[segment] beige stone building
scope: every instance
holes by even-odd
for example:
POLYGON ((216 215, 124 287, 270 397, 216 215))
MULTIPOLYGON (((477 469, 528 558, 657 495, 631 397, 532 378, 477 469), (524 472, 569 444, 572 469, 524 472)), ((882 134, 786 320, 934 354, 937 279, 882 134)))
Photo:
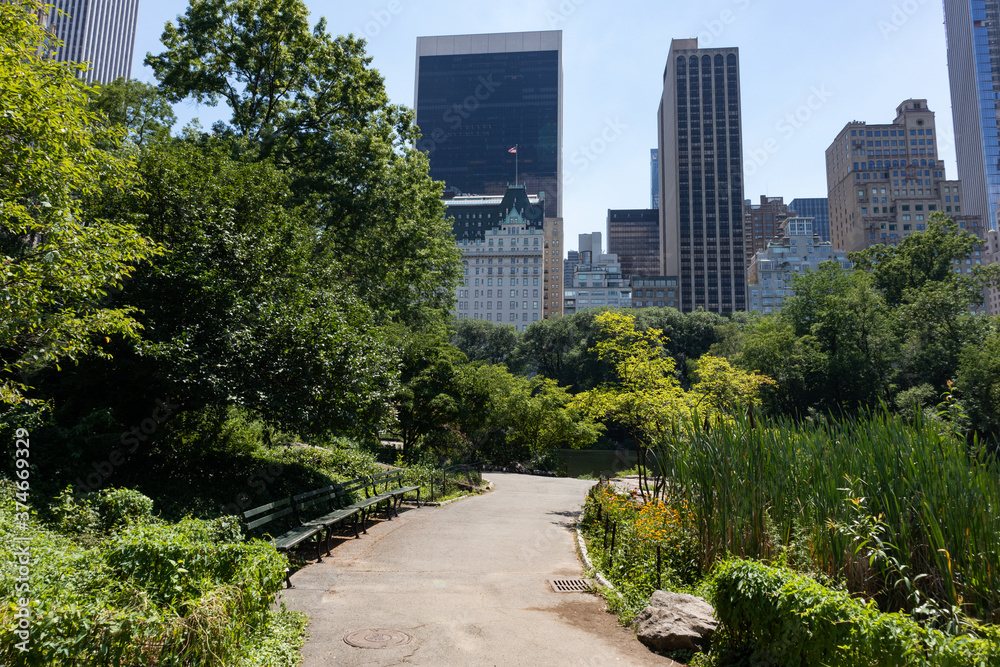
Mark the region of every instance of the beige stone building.
POLYGON ((983 238, 984 230, 980 217, 963 213, 963 195, 961 182, 946 179, 944 163, 937 157, 938 142, 934 114, 923 99, 910 99, 898 105, 893 123, 875 125, 859 121, 848 123, 826 151, 831 240, 834 248, 855 252, 876 244, 893 245, 913 233, 925 230, 927 218, 936 211, 944 212, 971 233, 983 238))

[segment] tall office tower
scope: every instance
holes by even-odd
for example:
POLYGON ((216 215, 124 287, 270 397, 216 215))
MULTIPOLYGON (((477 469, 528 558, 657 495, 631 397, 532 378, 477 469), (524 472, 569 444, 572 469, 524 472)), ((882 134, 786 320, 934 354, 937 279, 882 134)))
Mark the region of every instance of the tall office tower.
POLYGON ((635 210, 609 210, 607 220, 608 252, 618 257, 622 274, 628 279, 634 276, 656 276, 659 272, 659 215, 656 209, 637 209, 635 210))
POLYGON ((826 242, 830 242, 830 220, 828 204, 828 198, 797 198, 788 203, 788 210, 794 217, 813 218, 813 232, 826 242))
POLYGON ((767 248, 769 242, 780 236, 782 224, 789 218, 788 206, 784 204, 782 197, 770 197, 762 195, 759 204, 754 204, 749 199, 744 205, 744 231, 746 262, 747 269, 757 253, 767 248))
POLYGON ((562 31, 537 32, 429 37, 418 37, 415 99, 416 119, 423 136, 417 147, 429 153, 431 177, 444 182, 456 194, 503 196, 508 184, 524 184, 530 195, 545 194, 547 216, 562 218, 561 186, 562 174, 562 31))
POLYGON ((1000 204, 1000 137, 997 118, 1000 111, 1000 6, 999 0, 944 0, 948 62, 958 175, 964 189, 966 213, 979 216, 983 223, 984 231, 997 228, 997 211, 1000 204))
POLYGON ((739 55, 737 48, 699 48, 696 39, 672 40, 664 75, 664 90, 659 111, 661 276, 677 276, 681 295, 679 309, 686 313, 702 307, 711 312, 724 313, 746 310, 746 286, 743 207, 743 181, 739 55))
POLYGON ((858 251, 877 244, 893 245, 912 233, 924 230, 929 215, 941 210, 972 234, 982 237, 981 216, 970 214, 964 201, 963 182, 946 180, 944 165, 938 158, 934 114, 923 99, 910 99, 897 106, 895 121, 889 124, 873 125, 858 121, 849 122, 826 151, 828 194, 832 244, 835 249, 858 251))
POLYGON ((658 149, 651 149, 651 209, 658 210, 660 202, 659 177, 659 154, 658 149))
POLYGON ((120 77, 130 78, 135 45, 139 0, 48 0, 54 6, 49 15, 51 31, 64 44, 56 51, 56 59, 65 62, 91 63, 91 69, 83 76, 88 83, 99 82, 108 83, 120 77))

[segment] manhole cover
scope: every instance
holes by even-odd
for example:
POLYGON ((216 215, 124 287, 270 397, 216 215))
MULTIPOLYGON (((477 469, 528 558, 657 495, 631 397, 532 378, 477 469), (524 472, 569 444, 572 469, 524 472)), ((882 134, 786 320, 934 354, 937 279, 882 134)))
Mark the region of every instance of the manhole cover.
POLYGON ((580 578, 560 578, 556 579, 550 579, 549 581, 554 591, 558 593, 585 592, 589 591, 591 587, 589 580, 580 578))
POLYGON ((344 641, 350 645, 360 648, 389 648, 403 646, 411 642, 414 637, 404 632, 396 630, 379 629, 357 630, 345 636, 344 641))

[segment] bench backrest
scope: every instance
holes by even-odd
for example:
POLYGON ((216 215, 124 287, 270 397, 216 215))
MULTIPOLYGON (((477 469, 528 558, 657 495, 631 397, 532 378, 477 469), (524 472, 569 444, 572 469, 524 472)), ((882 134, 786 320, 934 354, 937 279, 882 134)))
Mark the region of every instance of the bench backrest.
POLYGON ((251 532, 260 527, 271 523, 292 524, 296 522, 294 511, 290 498, 285 498, 249 510, 243 513, 243 517, 247 532, 251 532))
POLYGON ((318 514, 333 509, 337 506, 336 492, 336 485, 328 485, 328 486, 293 496, 292 501, 295 509, 298 513, 300 518, 312 514, 318 514))
POLYGON ((344 508, 353 504, 354 500, 353 496, 356 492, 361 491, 365 497, 371 497, 368 487, 368 480, 365 478, 357 478, 340 484, 335 485, 335 498, 340 508, 344 508))
POLYGON ((379 473, 371 476, 370 479, 374 495, 379 494, 378 487, 379 483, 383 485, 382 492, 388 491, 393 483, 400 488, 403 484, 403 472, 400 470, 379 473))

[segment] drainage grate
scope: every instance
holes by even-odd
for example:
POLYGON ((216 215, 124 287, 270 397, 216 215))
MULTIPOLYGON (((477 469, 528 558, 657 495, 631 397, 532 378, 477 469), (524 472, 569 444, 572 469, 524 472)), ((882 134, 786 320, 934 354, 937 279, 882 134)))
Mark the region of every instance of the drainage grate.
POLYGON ((404 632, 396 630, 378 629, 370 629, 368 630, 361 630, 353 632, 344 637, 344 641, 350 645, 360 648, 390 648, 402 646, 410 643, 414 637, 404 632))
POLYGON ((560 578, 556 579, 550 579, 549 581, 554 591, 559 593, 588 592, 591 588, 591 583, 589 580, 580 578, 560 578))

